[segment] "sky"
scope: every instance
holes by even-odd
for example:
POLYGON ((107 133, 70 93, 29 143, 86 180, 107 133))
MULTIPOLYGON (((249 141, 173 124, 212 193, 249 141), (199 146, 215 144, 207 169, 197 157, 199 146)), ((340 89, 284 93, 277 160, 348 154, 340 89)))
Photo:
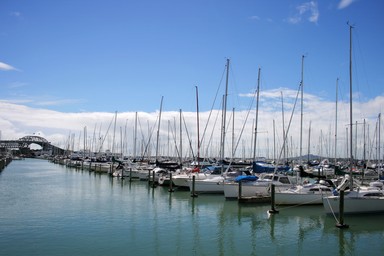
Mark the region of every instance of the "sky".
POLYGON ((357 157, 372 157, 382 154, 378 132, 379 114, 383 111, 384 99, 384 49, 384 37, 382 31, 384 2, 373 0, 356 0, 288 1, 266 0, 157 1, 153 0, 131 1, 119 0, 47 1, 2 0, 0 5, 0 128, 2 140, 17 139, 27 135, 39 135, 58 146, 75 150, 86 149, 142 154, 155 154, 155 143, 159 141, 158 155, 174 155, 181 151, 181 155, 219 155, 223 99, 227 98, 224 156, 280 158, 282 154, 293 155, 311 153, 330 157, 348 155, 350 80, 350 26, 352 26, 352 76, 353 122, 354 152, 357 157), (256 153, 253 148, 256 116, 257 120, 256 153), (301 110, 300 89, 303 89, 303 110, 301 110), (286 151, 281 149, 286 134, 286 151), (227 58, 229 62, 228 81, 226 77, 227 58), (256 99, 259 84, 259 105, 256 99), (198 134, 201 148, 197 149, 198 134))

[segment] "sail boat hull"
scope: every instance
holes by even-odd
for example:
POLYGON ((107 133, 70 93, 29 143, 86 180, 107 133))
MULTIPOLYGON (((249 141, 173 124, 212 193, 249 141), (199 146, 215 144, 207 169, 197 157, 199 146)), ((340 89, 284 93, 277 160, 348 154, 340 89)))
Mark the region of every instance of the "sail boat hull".
MULTIPOLYGON (((344 213, 347 214, 375 213, 380 213, 384 212, 384 195, 379 197, 366 198, 348 197, 344 197, 344 213)), ((323 197, 323 203, 324 209, 327 214, 335 213, 339 213, 339 206, 340 202, 339 200, 339 196, 331 196, 329 197, 323 197)))
MULTIPOLYGON (((195 193, 206 193, 223 194, 224 192, 224 177, 222 176, 217 176, 215 177, 211 177, 201 180, 195 180, 194 189, 195 193)), ((188 180, 188 184, 191 191, 193 190, 193 182, 190 178, 190 180, 188 180)))

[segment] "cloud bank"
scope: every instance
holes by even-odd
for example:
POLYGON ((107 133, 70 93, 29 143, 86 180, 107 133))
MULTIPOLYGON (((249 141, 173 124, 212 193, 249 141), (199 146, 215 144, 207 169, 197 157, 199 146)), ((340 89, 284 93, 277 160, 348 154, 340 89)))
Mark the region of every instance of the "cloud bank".
MULTIPOLYGON (((5 140, 18 139, 26 135, 39 134, 55 145, 67 149, 80 150, 84 148, 84 144, 93 151, 104 150, 115 148, 115 153, 123 153, 127 155, 132 155, 135 141, 137 150, 136 155, 149 154, 154 156, 159 115, 159 111, 151 112, 125 112, 117 113, 99 112, 65 113, 39 108, 33 108, 20 104, 0 101, 0 117, 1 139, 5 140), (116 127, 113 123, 116 116, 116 127), (134 134, 137 130, 135 139, 134 134)), ((289 146, 289 155, 294 156, 299 155, 300 127, 300 107, 296 91, 282 88, 260 92, 257 137, 257 150, 256 155, 271 158, 278 158, 284 139, 283 131, 288 131, 286 142, 289 146)), ((323 99, 319 96, 306 93, 304 97, 303 122, 302 134, 303 142, 302 149, 304 154, 310 153, 317 154, 327 157, 334 157, 335 139, 337 139, 338 157, 347 157, 347 133, 349 121, 349 102, 339 101, 338 106, 337 132, 336 128, 336 107, 333 99, 323 99)), ((197 113, 191 112, 167 111, 162 113, 159 134, 160 155, 169 155, 176 156, 180 151, 179 146, 181 140, 183 146, 182 153, 184 157, 196 155, 197 149, 197 113)), ((256 110, 252 109, 227 113, 225 156, 231 157, 233 151, 235 157, 248 158, 253 157, 253 146, 255 126, 256 110)), ((364 143, 366 144, 367 156, 373 157, 377 138, 375 130, 378 122, 378 114, 382 112, 384 104, 384 96, 379 96, 367 102, 353 102, 354 112, 353 120, 359 124, 353 131, 357 136, 356 146, 357 158, 362 157, 364 143), (362 135, 365 128, 366 138, 362 135), (365 121, 366 127, 362 125, 365 121)), ((218 157, 220 149, 221 123, 221 110, 215 110, 211 112, 199 112, 201 155, 213 157, 218 157)), ((254 97, 254 94, 244 94, 243 97, 254 97)))

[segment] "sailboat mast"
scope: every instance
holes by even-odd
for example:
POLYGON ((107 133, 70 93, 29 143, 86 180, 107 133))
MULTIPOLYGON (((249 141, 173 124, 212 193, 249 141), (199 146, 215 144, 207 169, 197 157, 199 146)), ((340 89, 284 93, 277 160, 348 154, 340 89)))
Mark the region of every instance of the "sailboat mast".
MULTIPOLYGON (((221 146, 221 160, 223 161, 225 157, 225 151, 224 153, 225 143, 226 124, 226 115, 227 103, 228 87, 229 69, 229 59, 227 59, 226 69, 227 67, 226 74, 226 82, 225 93, 223 99, 223 107, 222 126, 222 134, 221 139, 222 137, 221 146)), ((224 168, 224 163, 222 166, 222 172, 224 168)))
POLYGON ((183 159, 182 144, 182 111, 180 108, 179 113, 179 119, 180 135, 180 167, 182 170, 183 159))
POLYGON ((258 71, 258 75, 257 92, 256 108, 256 112, 255 129, 254 142, 253 157, 253 161, 256 161, 256 152, 257 140, 257 136, 258 130, 257 132, 258 126, 258 116, 259 100, 260 82, 260 74, 261 68, 259 68, 258 71))
POLYGON ((335 145, 335 156, 334 154, 335 160, 335 166, 337 162, 337 131, 338 115, 338 84, 339 78, 337 78, 336 83, 336 102, 335 119, 335 143, 334 141, 335 145))
POLYGON ((112 156, 115 156, 115 149, 114 151, 115 145, 115 137, 116 127, 117 115, 117 111, 115 111, 114 126, 113 140, 112 145, 112 156))
POLYGON ((235 129, 235 108, 233 108, 232 111, 232 135, 231 152, 231 156, 232 160, 234 158, 235 150, 234 151, 235 145, 235 131, 234 133, 235 129))
POLYGON ((133 147, 134 145, 133 152, 133 157, 136 158, 137 154, 136 150, 137 142, 137 111, 135 114, 135 120, 134 135, 134 143, 133 147))
POLYGON ((300 164, 302 164, 302 141, 303 123, 303 91, 304 83, 303 79, 304 69, 304 55, 302 55, 301 79, 301 113, 300 130, 300 164))
POLYGON ((163 99, 163 95, 161 99, 160 110, 159 115, 158 126, 157 133, 156 148, 156 163, 157 165, 158 157, 159 141, 159 135, 161 120, 162 107, 163 99))
POLYGON ((352 124, 353 126, 352 111, 352 30, 353 26, 351 26, 348 22, 350 34, 350 49, 349 53, 350 57, 349 69, 350 87, 350 139, 350 169, 351 183, 350 190, 353 190, 353 179, 352 175, 353 161, 353 145, 352 141, 353 137, 352 124))
MULTIPOLYGON (((281 95, 282 111, 282 122, 283 130, 282 128, 283 134, 283 139, 286 139, 285 128, 284 112, 284 106, 283 97, 283 93, 281 90, 281 95)), ((283 151, 283 157, 286 161, 287 160, 286 155, 286 146, 284 146, 283 151)))
POLYGON ((381 170, 382 166, 382 158, 380 154, 381 140, 380 136, 381 132, 381 113, 379 113, 378 118, 378 142, 379 140, 378 149, 378 159, 379 167, 381 170))
POLYGON ((275 120, 273 120, 273 146, 274 144, 273 149, 273 161, 277 160, 276 159, 276 144, 275 140, 276 142, 275 133, 275 120))
POLYGON ((310 150, 311 144, 310 146, 311 132, 311 122, 310 120, 308 135, 308 153, 307 160, 309 163, 310 159, 310 150))
POLYGON ((197 159, 198 167, 200 167, 200 137, 199 120, 199 105, 198 92, 198 88, 199 87, 195 86, 196 90, 196 101, 197 117, 196 115, 197 121, 197 159))
POLYGON ((363 133, 363 162, 366 163, 366 121, 364 118, 363 123, 363 128, 364 126, 363 133))

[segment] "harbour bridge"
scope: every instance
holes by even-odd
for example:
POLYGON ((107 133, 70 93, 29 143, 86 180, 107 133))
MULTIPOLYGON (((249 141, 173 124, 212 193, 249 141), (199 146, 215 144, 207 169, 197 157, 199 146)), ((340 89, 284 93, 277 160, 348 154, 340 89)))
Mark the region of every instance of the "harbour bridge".
POLYGON ((60 155, 64 154, 65 150, 60 148, 53 145, 43 137, 37 136, 33 135, 35 136, 25 136, 17 140, 0 140, 0 150, 15 149, 23 150, 24 149, 30 149, 30 145, 32 144, 36 144, 42 147, 42 150, 47 152, 51 152, 51 154, 56 155, 60 155))

